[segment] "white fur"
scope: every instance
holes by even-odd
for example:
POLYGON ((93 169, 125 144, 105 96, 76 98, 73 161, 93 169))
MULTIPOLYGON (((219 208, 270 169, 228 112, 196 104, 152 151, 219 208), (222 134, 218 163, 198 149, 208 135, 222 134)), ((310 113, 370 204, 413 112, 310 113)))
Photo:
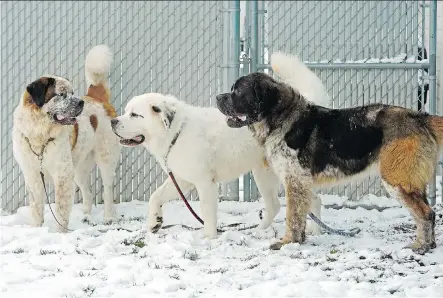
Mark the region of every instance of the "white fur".
POLYGON ((330 105, 331 100, 325 86, 317 75, 313 72, 301 61, 299 57, 295 55, 291 55, 281 52, 274 52, 271 56, 271 64, 273 71, 281 77, 293 88, 297 90, 310 101, 318 105, 326 107, 330 105))
POLYGON ((107 78, 107 74, 109 73, 113 58, 112 53, 110 49, 107 45, 99 45, 92 48, 87 55, 85 59, 85 77, 87 86, 91 85, 97 85, 106 82, 107 78))
MULTIPOLYGON (((230 181, 251 170, 265 204, 265 211, 259 227, 265 229, 269 227, 280 208, 280 204, 277 198, 279 186, 279 180, 270 167, 266 167, 264 152, 255 140, 247 127, 236 129, 232 129, 227 126, 224 115, 215 108, 191 106, 173 96, 153 93, 133 97, 126 106, 124 114, 116 118, 115 133, 124 138, 131 139, 141 134, 145 136, 145 141, 142 145, 153 155, 160 164, 164 166, 164 158, 175 135, 182 129, 176 142, 172 148, 167 159, 167 168, 172 171, 181 189, 185 193, 195 187, 198 192, 201 204, 201 211, 204 222, 204 235, 209 238, 216 237, 217 218, 216 220, 218 198, 217 183, 230 181), (167 113, 173 113, 174 117, 169 126, 165 125, 164 120, 167 113), (162 111, 158 114, 152 110, 153 105, 162 111)), ((162 205, 178 197, 178 193, 169 177, 152 195, 149 202, 148 229, 152 231, 159 223, 156 217, 162 217, 162 205)), ((312 206, 313 213, 320 217, 321 202, 317 199, 312 206)), ((320 233, 320 228, 313 223, 310 233, 320 233)), ((309 68, 303 67, 299 71, 303 73, 310 72, 309 68)), ((320 98, 316 96, 314 100, 320 98)))
MULTIPOLYGON (((120 150, 118 139, 112 132, 108 116, 100 103, 86 100, 83 111, 77 118, 79 128, 77 142, 72 151, 70 138, 73 131, 73 126, 54 124, 42 109, 34 109, 28 105, 23 105, 24 95, 14 112, 12 137, 13 145, 13 153, 23 173, 29 196, 34 226, 41 226, 44 219, 43 214, 45 202, 47 201, 40 176, 40 163, 37 157, 31 150, 30 145, 35 152, 40 153, 42 147, 51 137, 55 140, 48 143, 43 155, 42 166, 46 181, 54 183, 55 191, 55 215, 58 221, 63 227, 57 226, 58 231, 66 232, 69 225, 69 217, 73 201, 74 189, 74 182, 78 185, 82 193, 85 214, 90 214, 92 206, 92 196, 89 183, 90 172, 96 163, 100 169, 104 187, 105 220, 109 221, 114 217, 113 200, 113 182, 120 150), (95 114, 99 123, 95 132, 92 127, 89 116, 95 114), (25 138, 29 139, 29 145, 25 138)), ((71 88, 69 82, 54 75, 58 84, 71 88)), ((95 69, 109 69, 109 65, 101 65, 97 59, 94 63, 95 69)), ((91 78, 96 74, 87 73, 91 78)), ((91 69, 90 65, 86 65, 85 69, 91 69)), ((100 60, 104 63, 108 63, 108 60, 100 60)), ((104 77, 105 74, 95 73, 104 77)), ((99 52, 94 47, 92 51, 99 52)))

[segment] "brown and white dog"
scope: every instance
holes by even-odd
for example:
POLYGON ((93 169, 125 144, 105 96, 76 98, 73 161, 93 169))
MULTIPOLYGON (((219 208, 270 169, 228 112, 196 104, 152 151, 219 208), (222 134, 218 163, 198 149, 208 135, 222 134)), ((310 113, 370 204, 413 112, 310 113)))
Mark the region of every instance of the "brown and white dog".
POLYGON ((34 226, 42 226, 44 219, 45 192, 40 175, 41 170, 47 179, 53 182, 55 189, 56 218, 61 226, 57 225, 58 232, 66 232, 69 224, 69 218, 72 207, 75 181, 82 193, 84 211, 86 215, 90 214, 92 207, 92 194, 90 190, 90 172, 95 164, 100 168, 104 189, 104 221, 112 220, 114 215, 113 200, 113 187, 115 171, 120 153, 119 141, 111 129, 110 120, 116 116, 116 112, 110 101, 110 91, 107 80, 112 60, 112 53, 106 45, 100 45, 91 49, 85 60, 85 70, 86 80, 89 87, 86 96, 80 97, 74 96, 73 87, 67 79, 51 75, 43 76, 28 85, 22 96, 19 104, 14 111, 13 126, 13 151, 24 177, 29 196, 34 226))
POLYGON ((378 171, 388 192, 399 200, 411 213, 417 226, 415 242, 408 246, 418 253, 424 253, 436 247, 434 227, 435 223, 435 213, 427 202, 426 187, 434 173, 439 152, 443 145, 443 117, 431 115, 395 106, 376 104, 346 109, 328 109, 308 102, 305 97, 288 85, 277 81, 264 73, 254 73, 240 78, 233 84, 231 92, 217 96, 217 105, 221 112, 228 116, 227 125, 237 129, 247 126, 264 149, 269 162, 284 184, 287 204, 286 217, 286 233, 282 240, 272 245, 271 249, 280 249, 282 245, 293 242, 304 242, 305 236, 306 216, 313 196, 312 188, 328 184, 336 184, 374 169, 378 171))

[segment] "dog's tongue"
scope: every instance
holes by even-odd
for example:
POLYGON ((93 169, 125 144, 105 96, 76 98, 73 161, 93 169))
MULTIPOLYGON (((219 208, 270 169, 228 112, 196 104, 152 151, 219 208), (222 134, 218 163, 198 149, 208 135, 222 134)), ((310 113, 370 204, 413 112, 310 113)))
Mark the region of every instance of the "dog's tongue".
POLYGON ((61 120, 65 119, 65 117, 61 115, 56 115, 57 120, 61 120))
POLYGON ((132 139, 138 142, 139 142, 143 139, 142 138, 141 136, 137 136, 132 139))

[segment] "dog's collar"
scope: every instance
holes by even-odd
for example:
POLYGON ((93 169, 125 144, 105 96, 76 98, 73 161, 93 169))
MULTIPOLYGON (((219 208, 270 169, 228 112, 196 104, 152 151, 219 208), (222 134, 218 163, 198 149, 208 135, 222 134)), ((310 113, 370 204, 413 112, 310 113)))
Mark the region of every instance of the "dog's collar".
POLYGON ((168 150, 163 159, 165 168, 166 168, 166 171, 169 172, 169 170, 167 166, 167 159, 172 148, 175 144, 180 134, 181 133, 185 123, 185 121, 183 121, 178 131, 177 132, 174 136, 168 148, 168 150))
POLYGON ((40 153, 35 152, 33 149, 28 137, 26 136, 22 133, 22 135, 27 142, 32 153, 37 156, 37 157, 40 162, 40 171, 42 171, 43 154, 44 154, 46 147, 49 143, 55 140, 55 138, 50 138, 43 144, 41 148, 40 153))

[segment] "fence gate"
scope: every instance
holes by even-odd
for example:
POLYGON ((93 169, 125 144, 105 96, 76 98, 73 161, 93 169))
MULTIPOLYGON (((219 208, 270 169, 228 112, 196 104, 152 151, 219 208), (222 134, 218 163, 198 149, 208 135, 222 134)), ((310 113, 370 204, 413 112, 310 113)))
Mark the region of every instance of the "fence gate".
MULTIPOLYGON (((244 72, 263 71, 273 74, 268 62, 271 52, 280 51, 298 54, 321 79, 325 84, 332 99, 331 108, 344 108, 376 102, 401 106, 414 109, 421 109, 429 88, 429 112, 436 115, 435 56, 435 39, 436 1, 403 1, 248 1, 246 5, 246 19, 244 49, 244 72), (425 34, 425 9, 430 9, 430 38, 429 45, 423 42, 425 34)), ((321 192, 341 195, 356 199, 366 194, 387 195, 378 177, 371 176, 361 182, 320 190, 321 192)), ((254 200, 259 196, 252 177, 248 174, 244 180, 245 196, 247 200, 254 200)), ((430 200, 435 203, 435 180, 430 186, 430 200)))

